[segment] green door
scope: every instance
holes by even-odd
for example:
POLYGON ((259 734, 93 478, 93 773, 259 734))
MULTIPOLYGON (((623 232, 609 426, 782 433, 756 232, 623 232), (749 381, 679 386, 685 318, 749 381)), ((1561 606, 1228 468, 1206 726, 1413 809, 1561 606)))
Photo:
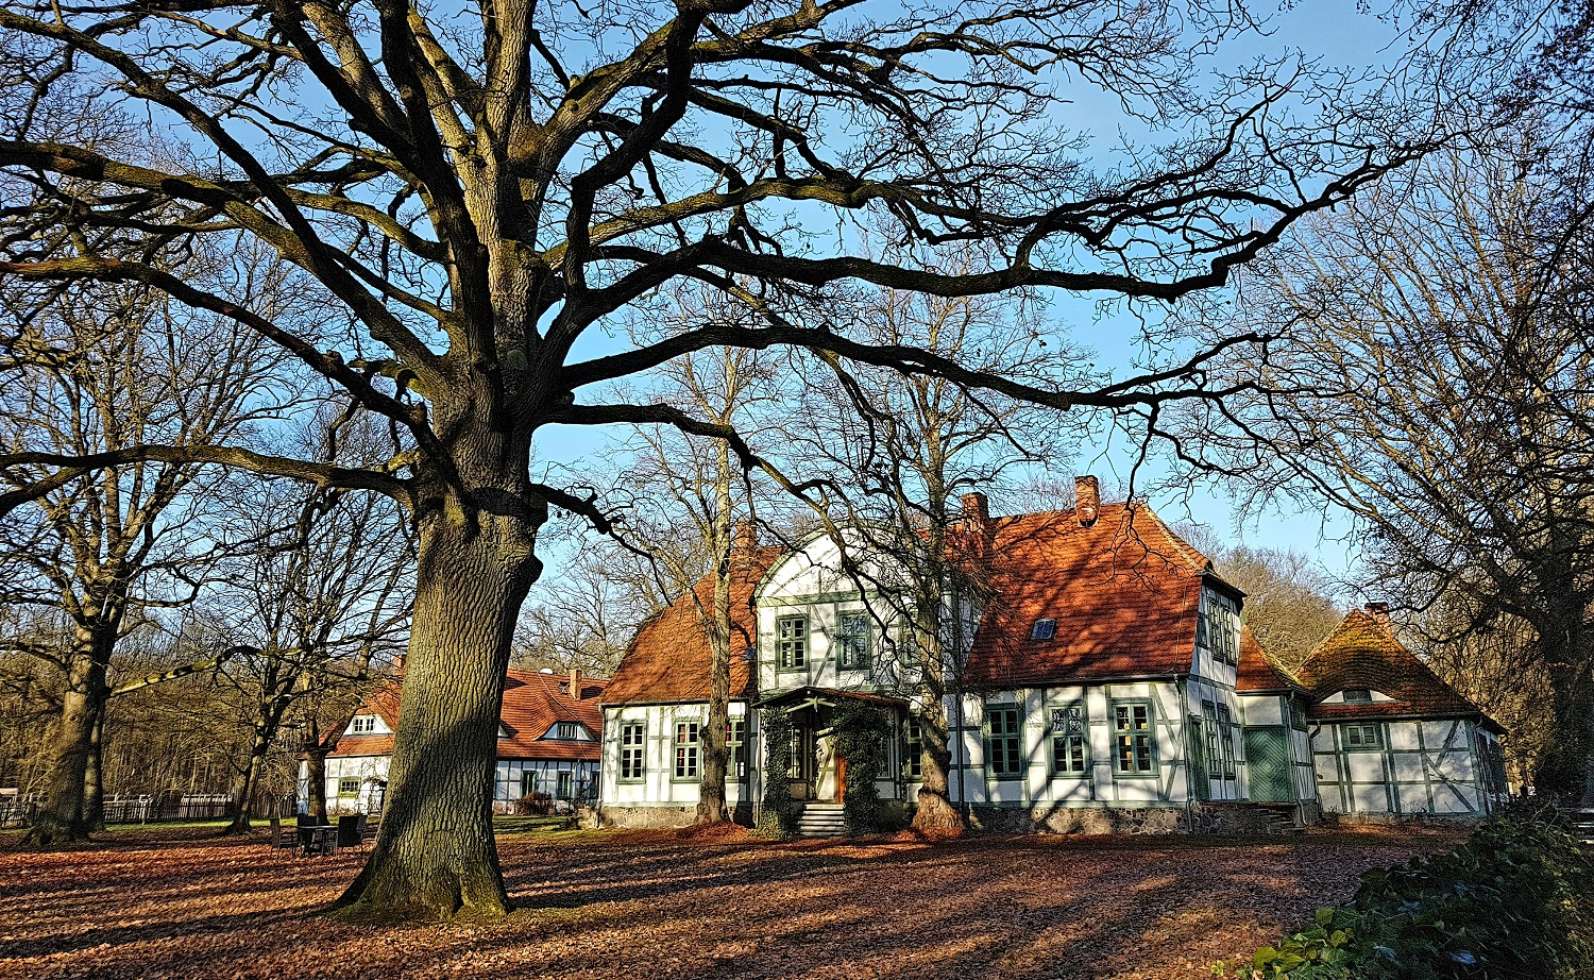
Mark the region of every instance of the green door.
POLYGON ((1188 730, 1187 738, 1190 760, 1190 779, 1192 792, 1197 800, 1204 801, 1210 799, 1210 781, 1205 757, 1201 718, 1191 714, 1187 720, 1188 730))
POLYGON ((1248 777, 1249 799, 1256 801, 1270 801, 1293 802, 1295 798, 1291 771, 1292 767, 1288 730, 1281 726, 1259 726, 1244 728, 1244 737, 1248 777))

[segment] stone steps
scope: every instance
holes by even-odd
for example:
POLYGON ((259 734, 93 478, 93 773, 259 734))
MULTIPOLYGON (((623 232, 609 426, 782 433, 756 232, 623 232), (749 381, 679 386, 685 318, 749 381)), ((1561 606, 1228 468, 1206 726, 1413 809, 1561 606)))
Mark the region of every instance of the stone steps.
POLYGON ((803 810, 798 822, 798 835, 806 837, 830 837, 845 836, 847 832, 844 810, 842 804, 824 803, 809 803, 804 805, 803 810))

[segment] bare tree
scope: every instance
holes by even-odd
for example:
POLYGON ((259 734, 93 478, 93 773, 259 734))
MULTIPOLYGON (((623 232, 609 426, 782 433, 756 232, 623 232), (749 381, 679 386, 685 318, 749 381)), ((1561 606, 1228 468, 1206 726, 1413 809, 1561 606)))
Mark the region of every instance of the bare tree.
POLYGON ((257 330, 391 426, 403 446, 384 467, 355 468, 217 443, 131 446, 111 454, 5 452, 0 468, 47 467, 50 480, 137 459, 212 463, 398 498, 418 525, 417 595, 387 812, 376 847, 342 902, 391 914, 502 914, 509 905, 491 841, 489 765, 516 613, 541 568, 536 545, 550 505, 578 512, 604 531, 613 524, 586 496, 532 479, 533 437, 546 425, 662 424, 729 442, 742 467, 759 466, 732 431, 664 404, 592 400, 597 386, 708 348, 805 347, 857 362, 931 375, 1064 410, 1222 395, 1199 371, 1150 372, 1104 389, 1022 384, 913 347, 882 347, 832 329, 792 326, 788 312, 819 306, 846 280, 952 297, 1040 286, 1165 302, 1224 282, 1304 215, 1334 204, 1418 151, 1390 134, 1407 119, 1297 66, 1264 65, 1196 94, 1197 60, 1215 38, 1250 26, 1232 4, 961 4, 915 8, 837 0, 782 9, 752 0, 690 0, 597 7, 488 0, 476 22, 386 0, 110 7, 25 0, 0 10, 0 41, 31 51, 14 74, 21 88, 0 153, 0 178, 29 205, 0 212, 0 275, 39 282, 138 281, 257 330), (138 258, 100 253, 80 230, 110 226, 161 254, 205 237, 260 240, 303 271, 341 335, 308 333, 138 258), (759 326, 702 326, 644 345, 592 356, 595 335, 640 298, 680 279, 701 282, 759 310, 759 326), (68 83, 158 117, 189 152, 156 159, 33 128, 31 105, 68 83), (1153 152, 1121 154, 1113 168, 1082 165, 1063 121, 1080 87, 1092 87, 1169 135, 1153 152), (967 276, 855 255, 845 225, 864 212, 887 218, 894 235, 924 245, 985 243, 1000 259, 967 276))
MULTIPOLYGON (((1042 460, 1030 446, 1044 444, 1046 454, 1071 456, 1070 436, 1055 423, 1041 440, 1035 430, 1038 415, 1022 401, 973 390, 944 378, 850 366, 835 358, 823 358, 838 383, 809 389, 807 406, 787 429, 788 452, 803 468, 831 475, 825 518, 848 575, 870 600, 871 612, 886 641, 874 669, 878 678, 897 684, 913 699, 913 714, 922 732, 922 779, 914 815, 914 828, 931 833, 957 832, 965 821, 951 797, 951 756, 947 703, 961 706, 961 676, 973 634, 968 623, 983 600, 980 545, 989 519, 986 492, 1002 488, 1018 466, 1042 460), (972 512, 962 501, 965 494, 978 494, 972 512)), ((1006 377, 1037 377, 1052 356, 1038 341, 1036 304, 1017 296, 944 298, 893 291, 861 297, 850 313, 858 332, 880 346, 914 347, 1006 377)), ((961 271, 968 272, 972 258, 964 256, 961 271)))
POLYGON ((1457 630, 1448 643, 1502 620, 1527 623, 1551 675, 1562 737, 1541 757, 1535 782, 1542 793, 1575 796, 1594 791, 1589 671, 1594 670, 1594 433, 1589 392, 1594 390, 1594 325, 1588 317, 1589 249, 1561 253, 1559 228, 1543 226, 1545 193, 1519 161, 1535 154, 1532 129, 1499 136, 1493 144, 1432 157, 1405 188, 1390 187, 1302 227, 1293 248, 1276 253, 1246 284, 1242 314, 1249 326, 1283 333, 1266 366, 1234 365, 1281 394, 1229 405, 1222 420, 1208 414, 1195 424, 1227 440, 1254 493, 1285 486, 1326 496, 1352 513, 1369 565, 1367 586, 1420 613, 1443 601, 1470 614, 1431 619, 1457 630))
POLYGON ((1231 548, 1214 547, 1202 549, 1212 558, 1223 578, 1247 594, 1242 617, 1263 647, 1289 670, 1298 670, 1314 647, 1334 630, 1343 617, 1333 598, 1334 584, 1324 572, 1299 552, 1242 546, 1231 548))
MULTIPOLYGON (((9 453, 78 456, 113 454, 157 442, 177 445, 248 441, 253 423, 281 411, 286 391, 279 387, 280 348, 229 318, 188 310, 142 284, 89 284, 53 291, 17 290, 8 295, 15 340, 0 365, 0 441, 9 453)), ((63 649, 22 644, 21 650, 54 662, 66 678, 60 715, 54 727, 50 786, 28 839, 43 844, 81 838, 96 821, 94 806, 85 807, 85 793, 98 796, 98 765, 93 752, 101 731, 100 709, 110 689, 106 680, 119 639, 142 627, 149 611, 191 600, 206 561, 217 552, 205 520, 219 476, 180 461, 135 460, 58 480, 44 467, 8 468, 0 478, 9 488, 28 487, 34 512, 6 549, 27 574, 13 580, 8 602, 58 607, 70 625, 71 639, 63 649)), ((269 263, 244 261, 226 271, 242 299, 274 289, 269 263)), ((220 284, 215 267, 196 260, 181 270, 194 281, 220 284)))
POLYGON ((229 789, 235 808, 229 832, 248 832, 251 823, 249 806, 265 764, 291 711, 303 700, 326 700, 339 688, 359 687, 371 677, 373 663, 392 662, 402 651, 409 610, 409 547, 403 520, 391 501, 379 496, 306 491, 297 485, 268 484, 253 496, 247 512, 238 516, 261 547, 225 565, 214 628, 247 644, 218 673, 242 705, 241 719, 248 735, 229 789))

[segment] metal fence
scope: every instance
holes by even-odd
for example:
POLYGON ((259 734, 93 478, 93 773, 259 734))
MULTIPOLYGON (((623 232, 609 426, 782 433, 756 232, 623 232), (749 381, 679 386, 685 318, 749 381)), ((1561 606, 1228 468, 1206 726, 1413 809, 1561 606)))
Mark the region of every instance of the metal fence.
MULTIPOLYGON (((227 817, 231 813, 232 797, 228 794, 186 794, 173 792, 154 795, 118 796, 107 797, 103 802, 104 819, 107 824, 209 820, 227 817)), ((0 827, 25 827, 31 825, 40 806, 37 794, 13 795, 0 796, 0 827)), ((284 810, 283 799, 273 797, 259 802, 255 808, 262 811, 261 816, 280 815, 292 811, 291 794, 284 810)))

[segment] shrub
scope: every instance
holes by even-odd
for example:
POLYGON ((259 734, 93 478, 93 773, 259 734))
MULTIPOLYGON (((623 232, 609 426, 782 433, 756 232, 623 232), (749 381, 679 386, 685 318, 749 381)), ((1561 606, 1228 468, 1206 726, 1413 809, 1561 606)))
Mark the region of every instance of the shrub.
POLYGON ((1215 973, 1237 977, 1303 980, 1378 980, 1382 978, 1580 978, 1594 975, 1594 864, 1552 816, 1542 811, 1501 816, 1478 828, 1462 846, 1440 855, 1415 857, 1400 867, 1367 871, 1350 904, 1317 910, 1313 924, 1273 946, 1260 948, 1250 961, 1217 965, 1215 973))
POLYGON ((847 828, 854 833, 871 833, 885 829, 889 822, 880 798, 876 781, 887 766, 886 750, 891 731, 890 724, 883 712, 872 706, 849 702, 838 708, 834 727, 837 755, 847 760, 846 783, 843 804, 847 828))
POLYGON ((765 763, 762 801, 757 825, 760 830, 782 836, 795 834, 800 813, 790 794, 792 723, 787 713, 779 708, 764 708, 760 715, 760 735, 765 747, 765 763))
POLYGON ((525 795, 513 802, 513 810, 516 815, 549 815, 553 809, 553 801, 551 796, 545 793, 534 792, 525 795))

